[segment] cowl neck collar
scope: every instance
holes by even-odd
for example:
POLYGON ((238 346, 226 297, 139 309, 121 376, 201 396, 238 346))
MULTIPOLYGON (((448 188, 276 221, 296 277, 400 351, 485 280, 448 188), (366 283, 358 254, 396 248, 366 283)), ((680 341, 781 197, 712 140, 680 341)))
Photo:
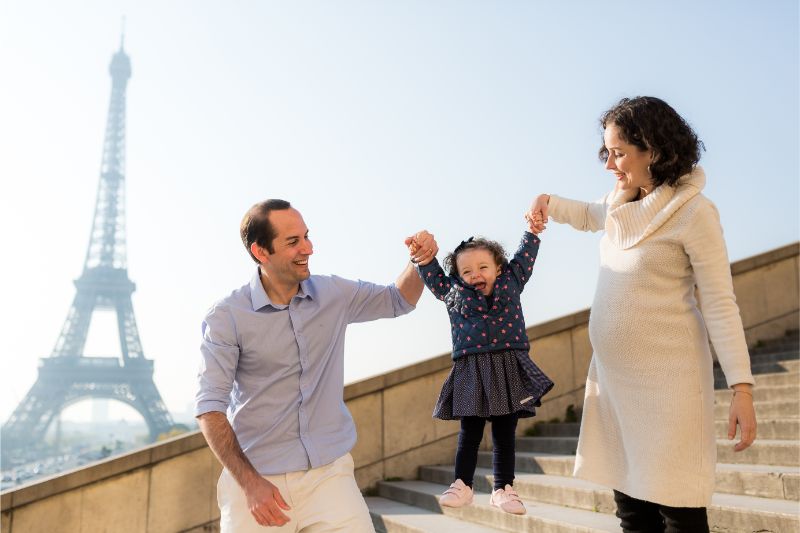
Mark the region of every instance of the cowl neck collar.
POLYGON ((675 187, 663 184, 639 201, 632 201, 638 192, 634 190, 613 192, 607 213, 605 224, 605 229, 609 238, 618 248, 625 249, 631 248, 646 238, 658 229, 682 206, 704 188, 706 180, 705 174, 701 167, 697 166, 689 173, 681 177, 675 187))

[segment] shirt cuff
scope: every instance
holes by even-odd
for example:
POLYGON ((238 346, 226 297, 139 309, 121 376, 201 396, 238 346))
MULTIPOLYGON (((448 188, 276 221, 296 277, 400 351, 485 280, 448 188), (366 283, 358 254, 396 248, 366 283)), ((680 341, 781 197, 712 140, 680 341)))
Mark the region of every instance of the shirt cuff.
POLYGON ((223 401, 215 400, 204 400, 196 402, 194 411, 195 417, 198 417, 209 412, 221 412, 227 415, 228 403, 223 401))
POLYGON ((538 235, 534 234, 527 230, 524 232, 524 236, 528 238, 533 239, 532 240, 534 244, 538 244, 542 241, 538 235))
POLYGON ((393 299, 397 304, 395 310, 395 316, 399 316, 410 313, 412 311, 417 307, 407 302, 398 288, 393 283, 392 287, 393 293, 397 296, 393 299))

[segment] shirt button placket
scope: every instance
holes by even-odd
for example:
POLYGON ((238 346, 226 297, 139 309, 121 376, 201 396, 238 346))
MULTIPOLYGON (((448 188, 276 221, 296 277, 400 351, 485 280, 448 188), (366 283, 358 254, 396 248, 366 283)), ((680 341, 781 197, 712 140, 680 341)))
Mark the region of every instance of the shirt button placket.
POLYGON ((318 464, 318 460, 309 431, 309 421, 306 408, 309 393, 306 374, 309 366, 308 347, 305 337, 303 335, 303 323, 297 307, 301 300, 295 298, 290 303, 289 310, 291 322, 298 348, 299 360, 301 369, 299 378, 300 406, 298 410, 298 420, 299 424, 300 438, 307 452, 312 467, 318 464))

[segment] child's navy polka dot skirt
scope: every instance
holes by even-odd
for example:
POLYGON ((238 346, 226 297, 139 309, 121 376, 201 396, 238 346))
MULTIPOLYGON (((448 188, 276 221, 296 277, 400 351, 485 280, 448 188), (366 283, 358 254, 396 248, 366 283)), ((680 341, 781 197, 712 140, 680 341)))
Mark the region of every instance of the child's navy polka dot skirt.
POLYGON ((433 413, 434 418, 446 420, 455 420, 467 416, 489 417, 517 413, 520 418, 535 416, 535 407, 542 405, 540 399, 553 387, 553 383, 533 362, 526 351, 514 350, 503 351, 466 355, 455 360, 450 373, 444 383, 433 413))

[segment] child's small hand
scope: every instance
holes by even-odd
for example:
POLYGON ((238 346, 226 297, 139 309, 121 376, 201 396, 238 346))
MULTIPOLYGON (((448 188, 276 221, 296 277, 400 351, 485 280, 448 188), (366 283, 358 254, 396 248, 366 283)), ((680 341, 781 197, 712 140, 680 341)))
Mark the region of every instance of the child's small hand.
POLYGON ((417 252, 419 248, 419 247, 415 240, 414 241, 414 236, 410 236, 406 238, 404 242, 408 249, 411 256, 414 256, 417 252))
POLYGON ((530 232, 538 235, 546 229, 546 223, 548 220, 548 210, 550 198, 550 195, 546 194, 541 194, 533 201, 529 211, 525 214, 525 218, 528 223, 530 232))
POLYGON ((409 250, 412 262, 418 263, 422 266, 429 264, 435 257, 438 250, 438 246, 433 235, 425 230, 422 230, 414 235, 406 238, 405 243, 409 250))
POLYGON ((537 235, 542 232, 546 229, 541 212, 539 211, 532 214, 529 210, 524 216, 526 220, 530 232, 537 235))

